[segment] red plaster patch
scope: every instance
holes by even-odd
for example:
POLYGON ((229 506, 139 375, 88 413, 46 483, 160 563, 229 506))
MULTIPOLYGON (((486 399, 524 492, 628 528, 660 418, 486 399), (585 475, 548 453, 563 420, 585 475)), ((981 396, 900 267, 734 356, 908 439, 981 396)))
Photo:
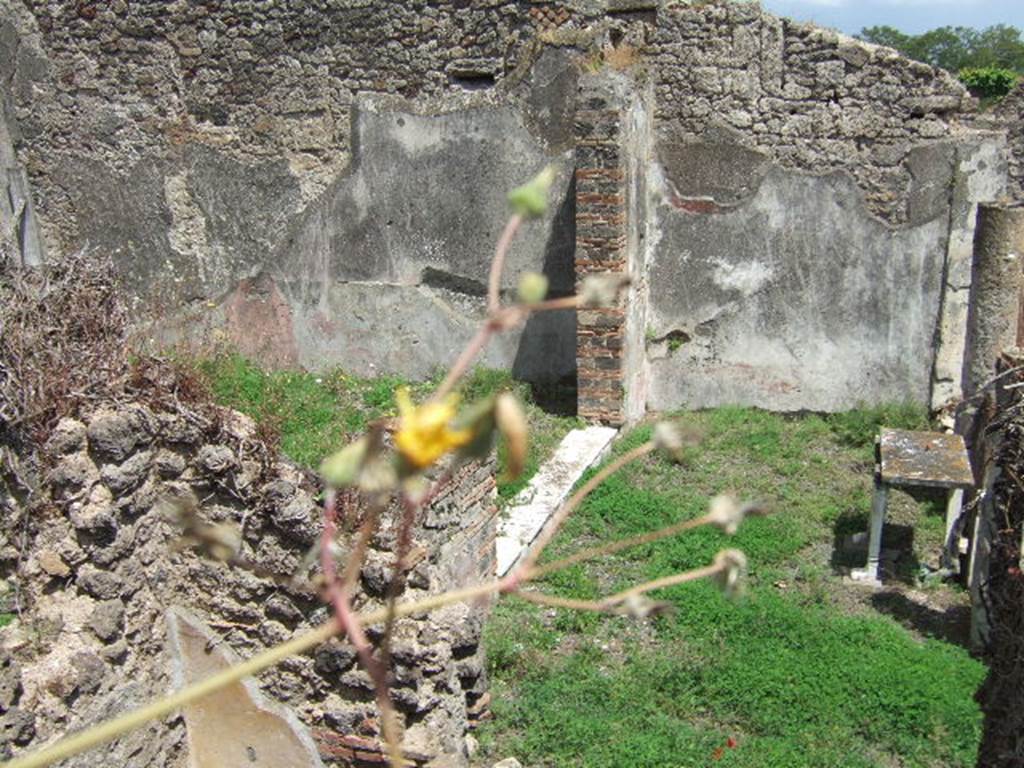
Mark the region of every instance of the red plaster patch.
POLYGON ((695 214, 712 214, 721 213, 723 209, 714 200, 707 198, 685 198, 677 196, 673 196, 671 200, 673 206, 685 212, 695 214))
POLYGON ((225 304, 226 333, 241 354, 272 366, 295 366, 298 362, 298 354, 294 331, 291 308, 271 277, 264 275, 255 278, 242 280, 225 304))

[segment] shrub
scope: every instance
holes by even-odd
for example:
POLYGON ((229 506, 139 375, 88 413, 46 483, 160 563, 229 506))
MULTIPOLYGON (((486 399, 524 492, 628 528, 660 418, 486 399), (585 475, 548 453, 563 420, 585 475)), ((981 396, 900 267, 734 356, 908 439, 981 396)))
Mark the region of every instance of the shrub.
POLYGON ((1015 85, 1021 76, 1009 69, 993 66, 976 68, 966 68, 959 71, 959 78, 974 96, 984 99, 999 98, 1006 95, 1015 85))

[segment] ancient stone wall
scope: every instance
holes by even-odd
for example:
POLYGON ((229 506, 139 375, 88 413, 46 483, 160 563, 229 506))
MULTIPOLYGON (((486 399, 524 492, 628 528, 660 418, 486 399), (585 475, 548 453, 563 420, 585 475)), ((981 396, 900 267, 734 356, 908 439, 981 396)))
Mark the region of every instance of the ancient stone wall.
MULTIPOLYGON (((189 675, 189 662, 168 644, 168 610, 183 608, 205 625, 205 638, 246 657, 328 620, 328 611, 311 582, 318 568, 302 565, 322 526, 311 478, 270 453, 246 419, 233 413, 155 410, 137 403, 98 408, 80 420, 63 419, 47 446, 45 487, 50 492, 28 507, 6 504, 0 534, 0 560, 19 590, 20 623, 6 629, 1 668, 0 731, 14 735, 3 747, 17 752, 155 698, 189 675), (175 519, 194 502, 197 517, 241 545, 233 565, 181 548, 175 519)), ((464 764, 466 729, 487 710, 486 681, 479 641, 484 607, 454 606, 427 616, 399 620, 392 645, 395 702, 405 725, 407 756, 421 766, 444 754, 445 765, 464 764)), ((353 648, 335 639, 308 655, 291 658, 258 677, 261 691, 296 714, 327 763, 354 764, 380 762, 379 723, 368 677, 356 666, 353 648)), ((443 485, 415 531, 404 599, 478 582, 493 575, 496 515, 493 461, 463 466, 443 485)), ((75 765, 173 766, 188 764, 183 721, 172 718, 75 759, 75 765)), ((359 608, 382 606, 394 566, 394 519, 390 515, 373 542, 360 578, 359 608)), ((192 733, 189 749, 204 749, 192 733)))
MULTIPOLYGON (((481 318, 483 270, 506 211, 504 193, 570 148, 571 70, 557 51, 540 61, 538 80, 523 77, 536 29, 565 21, 529 15, 517 2, 304 3, 256 2, 106 2, 73 4, 5 0, 0 6, 0 73, 19 157, 27 168, 54 255, 89 246, 115 256, 130 290, 154 303, 166 322, 184 306, 196 310, 181 326, 223 326, 247 352, 281 363, 320 367, 341 362, 365 375, 387 370, 422 377, 451 359, 481 318), (379 346, 365 343, 366 327, 377 329, 389 321, 394 339, 379 346), (497 90, 523 109, 498 106, 497 90)), ((515 368, 526 377, 573 373, 574 318, 564 313, 534 324, 529 351, 520 353, 516 337, 491 352, 487 363, 515 368)), ((557 291, 572 291, 571 238, 561 235, 554 214, 525 232, 512 255, 507 286, 526 268, 546 271, 557 291)), ((567 168, 558 193, 566 198, 567 168)))
POLYGON ((1010 180, 1009 193, 1015 200, 1024 200, 1024 81, 1021 81, 1002 101, 996 109, 994 115, 997 123, 1005 126, 1008 135, 1009 155, 1009 176, 1010 180))
POLYGON ((683 197, 710 197, 722 205, 748 198, 771 164, 822 174, 842 169, 853 175, 871 211, 892 223, 919 222, 928 217, 926 189, 922 189, 913 164, 915 147, 951 136, 950 119, 970 104, 970 96, 953 75, 901 57, 893 50, 867 44, 829 30, 787 20, 761 11, 754 2, 675 6, 660 13, 650 41, 662 143, 661 155, 668 177, 683 197))
POLYGON ((777 409, 838 410, 866 402, 907 399, 940 407, 959 395, 975 207, 1001 193, 1006 178, 1001 135, 981 136, 958 127, 957 116, 974 105, 950 74, 901 58, 893 51, 764 13, 751 3, 662 8, 649 38, 656 92, 657 159, 651 183, 655 203, 649 216, 650 346, 650 407, 701 407, 737 402, 777 409))
MULTIPOLYGON (((114 253, 138 296, 158 296, 162 315, 186 320, 161 324, 170 334, 221 329, 246 353, 276 363, 422 376, 450 362, 481 320, 487 261, 507 212, 503 193, 552 160, 561 165, 550 214, 527 227, 511 253, 505 289, 525 270, 544 271, 556 296, 572 292, 595 211, 572 170, 595 169, 588 136, 574 134, 581 73, 591 80, 627 78, 640 98, 644 142, 624 131, 618 151, 644 192, 623 198, 627 241, 618 254, 636 278, 627 314, 622 383, 598 388, 583 374, 584 412, 596 414, 736 402, 775 408, 837 409, 868 401, 910 398, 942 407, 959 395, 975 206, 1003 193, 1006 175, 1005 130, 978 133, 962 120, 974 103, 952 75, 835 33, 775 17, 749 2, 461 0, 399 3, 149 2, 76 3, 1 0, 0 74, 14 148, 33 186, 48 245, 55 254, 87 246, 114 253)), ((566 312, 540 317, 492 346, 482 361, 536 381, 572 376, 595 325, 566 312)), ((590 371, 611 365, 582 354, 590 371)))

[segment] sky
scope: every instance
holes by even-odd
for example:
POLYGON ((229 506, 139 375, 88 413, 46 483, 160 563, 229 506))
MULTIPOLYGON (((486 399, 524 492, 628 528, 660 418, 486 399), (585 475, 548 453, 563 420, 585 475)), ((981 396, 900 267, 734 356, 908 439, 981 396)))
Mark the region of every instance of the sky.
POLYGON ((865 27, 879 25, 888 25, 907 33, 918 34, 941 26, 964 26, 980 28, 1000 23, 1008 24, 1024 30, 1024 0, 761 0, 763 7, 777 14, 838 29, 849 34, 855 34, 865 27))

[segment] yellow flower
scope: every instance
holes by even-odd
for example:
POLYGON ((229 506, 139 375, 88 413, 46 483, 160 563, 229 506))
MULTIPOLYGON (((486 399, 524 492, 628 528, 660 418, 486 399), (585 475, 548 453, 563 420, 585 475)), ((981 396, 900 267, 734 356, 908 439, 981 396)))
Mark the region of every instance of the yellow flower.
POLYGON ((452 430, 450 424, 456 413, 457 395, 450 395, 441 402, 429 403, 418 406, 413 405, 408 388, 399 388, 396 393, 400 422, 395 441, 399 453, 412 465, 421 469, 429 466, 449 451, 462 447, 471 441, 473 435, 470 429, 452 430))

